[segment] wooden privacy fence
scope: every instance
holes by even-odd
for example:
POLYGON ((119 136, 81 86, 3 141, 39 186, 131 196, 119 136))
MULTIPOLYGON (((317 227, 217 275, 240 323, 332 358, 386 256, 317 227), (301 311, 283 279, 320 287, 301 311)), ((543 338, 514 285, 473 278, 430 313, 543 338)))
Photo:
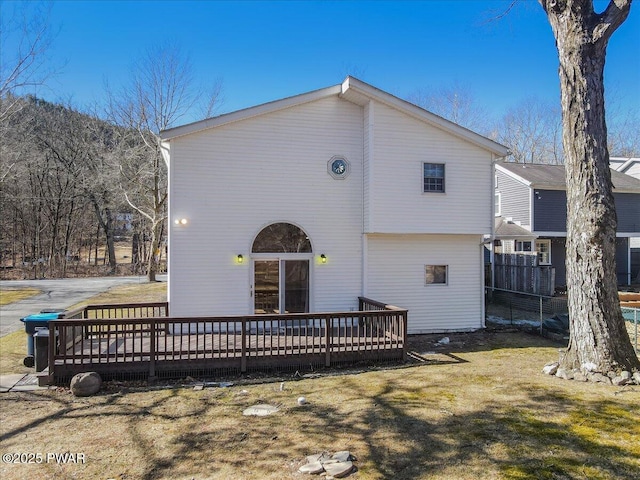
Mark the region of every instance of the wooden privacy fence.
POLYGON ((360 297, 359 311, 322 313, 184 318, 174 318, 156 313, 169 311, 166 304, 88 306, 82 312, 70 312, 70 317, 50 322, 50 337, 49 354, 49 384, 65 383, 78 372, 95 371, 108 378, 139 377, 170 377, 231 371, 243 372, 268 368, 305 368, 368 360, 406 360, 407 332, 407 310, 360 297), (138 318, 124 317, 124 313, 142 315, 138 318), (151 307, 157 316, 143 316, 152 312, 151 307), (112 318, 100 316, 107 312, 112 318))
POLYGON ((524 254, 495 254, 494 259, 494 284, 495 288, 547 296, 553 296, 555 292, 555 268, 550 265, 538 265, 538 259, 537 255, 524 254))

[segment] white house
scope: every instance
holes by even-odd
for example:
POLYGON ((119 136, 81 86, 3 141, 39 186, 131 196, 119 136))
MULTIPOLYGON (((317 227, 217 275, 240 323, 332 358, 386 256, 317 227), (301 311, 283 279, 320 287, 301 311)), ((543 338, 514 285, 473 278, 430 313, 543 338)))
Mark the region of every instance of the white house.
POLYGON ((503 146, 350 76, 341 84, 163 131, 162 136, 169 167, 169 302, 172 316, 185 317, 283 312, 332 312, 357 310, 359 295, 408 309, 409 333, 475 330, 484 326, 483 297, 483 241, 491 234, 494 218, 493 163, 508 153, 503 146))

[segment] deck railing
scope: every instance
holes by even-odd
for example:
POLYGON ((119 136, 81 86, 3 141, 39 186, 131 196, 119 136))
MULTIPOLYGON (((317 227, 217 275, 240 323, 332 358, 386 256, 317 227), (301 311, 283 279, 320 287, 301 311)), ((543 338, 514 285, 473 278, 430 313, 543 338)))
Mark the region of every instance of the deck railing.
POLYGON ((116 378, 127 375, 147 376, 151 378, 175 376, 183 372, 245 371, 267 368, 290 368, 331 365, 362 360, 405 359, 407 340, 407 310, 363 298, 359 298, 359 311, 341 312, 186 318, 169 318, 167 304, 108 305, 90 306, 69 314, 66 318, 50 322, 50 338, 56 338, 58 342, 51 342, 49 353, 49 383, 67 382, 76 372, 93 371, 116 378))

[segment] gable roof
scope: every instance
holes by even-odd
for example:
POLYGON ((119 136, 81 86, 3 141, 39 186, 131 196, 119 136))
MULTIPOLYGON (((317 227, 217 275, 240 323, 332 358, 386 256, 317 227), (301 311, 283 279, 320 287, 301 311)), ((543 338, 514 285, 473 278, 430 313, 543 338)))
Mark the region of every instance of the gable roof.
POLYGON ((374 100, 401 111, 417 119, 491 152, 500 157, 505 157, 509 153, 508 148, 492 140, 436 115, 424 109, 374 87, 349 75, 341 84, 247 108, 196 122, 168 129, 159 133, 163 141, 168 141, 180 137, 223 125, 322 99, 335 95, 363 107, 369 100, 374 100))
MULTIPOLYGON (((541 188, 553 190, 566 190, 566 186, 565 169, 564 165, 532 164, 525 164, 509 162, 501 162, 496 164, 496 168, 512 177, 531 188, 541 188)), ((616 171, 617 170, 611 169, 611 174, 614 191, 618 192, 635 193, 640 193, 640 180, 633 177, 616 171)))
POLYGON ((521 226, 503 217, 499 216, 495 218, 494 225, 495 238, 506 239, 533 239, 537 238, 537 234, 533 233, 521 226))

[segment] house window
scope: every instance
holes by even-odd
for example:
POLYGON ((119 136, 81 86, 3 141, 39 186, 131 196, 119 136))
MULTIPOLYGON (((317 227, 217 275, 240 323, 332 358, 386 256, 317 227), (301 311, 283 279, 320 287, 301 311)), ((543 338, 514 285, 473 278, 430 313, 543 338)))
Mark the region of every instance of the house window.
POLYGON ((551 264, 551 239, 544 239, 542 240, 536 240, 535 245, 538 258, 538 263, 541 265, 547 265, 551 264))
POLYGON ((500 216, 501 214, 501 196, 500 192, 496 191, 495 194, 494 198, 495 204, 494 206, 495 210, 495 216, 500 216))
POLYGON ((515 241, 515 247, 514 251, 517 252, 531 252, 532 250, 532 242, 530 241, 515 241))
POLYGON ((425 265, 425 285, 447 285, 448 281, 448 266, 444 265, 425 265))
POLYGON ((445 164, 424 163, 423 167, 424 167, 423 171, 424 181, 423 192, 438 192, 445 193, 445 164))

